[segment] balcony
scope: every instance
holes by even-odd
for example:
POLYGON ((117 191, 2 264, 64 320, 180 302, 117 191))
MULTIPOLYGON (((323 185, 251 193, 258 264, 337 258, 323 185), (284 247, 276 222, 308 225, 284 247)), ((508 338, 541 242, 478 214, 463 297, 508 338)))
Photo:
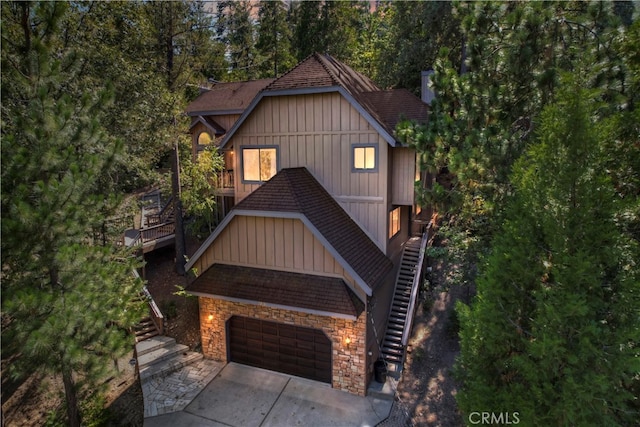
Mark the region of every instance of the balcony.
POLYGON ((224 190, 234 190, 234 170, 225 170, 218 173, 216 181, 216 187, 224 192, 228 192, 224 190))

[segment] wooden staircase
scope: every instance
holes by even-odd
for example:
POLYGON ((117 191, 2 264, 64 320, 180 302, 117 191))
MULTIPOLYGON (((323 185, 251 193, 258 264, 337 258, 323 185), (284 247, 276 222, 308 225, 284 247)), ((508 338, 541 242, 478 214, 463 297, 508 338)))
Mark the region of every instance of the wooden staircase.
POLYGON ((389 363, 403 364, 404 352, 412 319, 422 262, 424 258, 424 244, 426 240, 426 236, 421 237, 413 237, 406 242, 401 259, 400 267, 397 274, 395 290, 387 324, 387 328, 382 344, 382 358, 389 363))
POLYGON ((151 317, 146 317, 134 328, 136 344, 137 343, 145 340, 159 335, 159 332, 154 323, 151 317))

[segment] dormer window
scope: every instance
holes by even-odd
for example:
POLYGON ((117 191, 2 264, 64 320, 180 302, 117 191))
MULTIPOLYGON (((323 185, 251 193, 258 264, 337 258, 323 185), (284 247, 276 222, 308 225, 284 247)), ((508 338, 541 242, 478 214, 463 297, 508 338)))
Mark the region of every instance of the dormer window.
POLYGON ((258 147, 241 147, 242 178, 244 182, 263 182, 268 180, 277 173, 277 147, 273 146, 270 147, 264 146, 258 147))
POLYGON ((352 170, 355 172, 376 172, 378 168, 377 161, 377 145, 373 144, 352 144, 352 170))

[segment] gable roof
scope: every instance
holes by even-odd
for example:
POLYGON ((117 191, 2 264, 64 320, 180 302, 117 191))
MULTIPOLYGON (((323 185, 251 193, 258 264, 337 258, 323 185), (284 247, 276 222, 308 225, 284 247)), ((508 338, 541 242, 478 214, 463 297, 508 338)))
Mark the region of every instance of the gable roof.
POLYGON ((340 315, 350 318, 357 318, 364 309, 364 305, 345 283, 342 279, 338 278, 232 265, 220 264, 215 264, 186 287, 188 291, 196 295, 214 296, 233 301, 260 302, 279 307, 290 308, 298 308, 304 311, 327 315, 340 315))
POLYGON ((257 94, 275 79, 264 79, 240 82, 217 83, 209 90, 198 96, 195 100, 188 104, 185 110, 188 116, 223 114, 241 114, 250 104, 257 94))
POLYGON ((382 91, 372 80, 343 63, 329 56, 314 53, 301 62, 292 69, 266 86, 264 90, 260 91, 221 141, 221 148, 229 142, 233 135, 264 97, 315 93, 338 92, 370 123, 391 146, 395 146, 397 142, 394 136, 395 125, 398 121, 398 117, 391 117, 390 109, 394 108, 397 114, 420 121, 427 121, 428 106, 408 91, 401 90, 382 91), (389 106, 385 103, 395 95, 399 95, 400 99, 391 101, 389 106))
POLYGON ((392 268, 392 262, 351 218, 343 208, 339 205, 305 167, 282 170, 235 206, 223 221, 196 252, 193 257, 187 264, 186 268, 190 269, 196 261, 213 242, 235 215, 288 217, 300 219, 324 245, 336 259, 354 278, 367 295, 371 295, 392 268))
POLYGON ((219 136, 224 134, 227 131, 209 116, 196 116, 192 118, 192 122, 189 129, 191 130, 199 123, 205 125, 215 136, 219 136))
POLYGON ((328 55, 322 55, 315 52, 292 69, 277 79, 264 89, 268 91, 296 89, 306 88, 329 87, 340 86, 344 88, 352 95, 366 91, 376 91, 380 89, 372 80, 343 63, 336 60, 328 55))

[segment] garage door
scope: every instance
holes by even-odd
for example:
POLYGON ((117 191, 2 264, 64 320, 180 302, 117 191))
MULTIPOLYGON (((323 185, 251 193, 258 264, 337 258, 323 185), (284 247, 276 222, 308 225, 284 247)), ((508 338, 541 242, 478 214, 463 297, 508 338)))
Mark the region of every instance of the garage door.
POLYGON ((227 323, 227 331, 229 355, 229 360, 248 365, 281 372, 324 382, 331 383, 331 342, 322 331, 314 329, 243 317, 233 316, 227 323))

